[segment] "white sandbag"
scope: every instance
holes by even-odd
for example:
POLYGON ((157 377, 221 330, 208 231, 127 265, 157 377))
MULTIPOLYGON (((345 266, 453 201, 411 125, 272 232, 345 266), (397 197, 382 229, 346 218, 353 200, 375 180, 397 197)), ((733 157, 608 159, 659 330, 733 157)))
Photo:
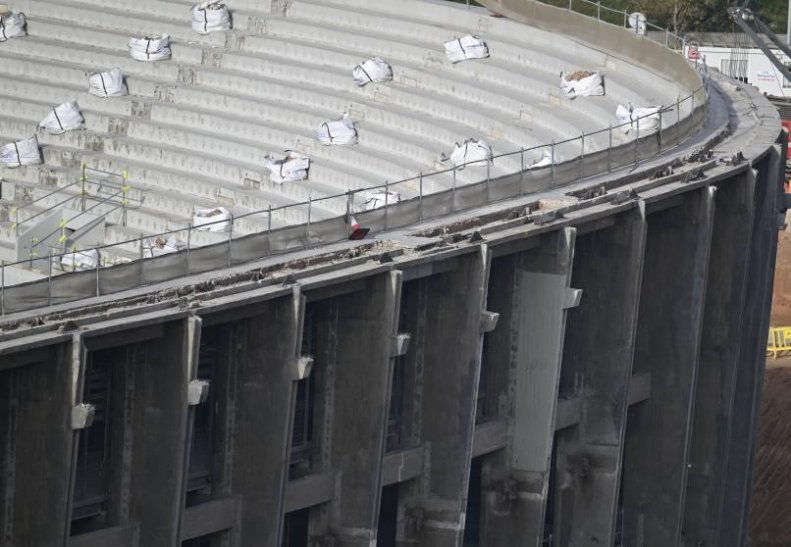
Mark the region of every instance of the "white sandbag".
POLYGON ((61 134, 67 131, 83 128, 84 119, 76 101, 71 101, 59 105, 52 109, 44 119, 40 122, 39 127, 43 128, 48 132, 52 134, 61 134))
POLYGON ((531 169, 545 167, 553 165, 558 163, 559 158, 556 152, 554 160, 553 162, 552 152, 548 150, 544 150, 540 158, 530 163, 527 167, 527 169, 531 169))
POLYGON ((223 207, 215 207, 217 208, 197 210, 193 216, 193 226, 197 229, 202 231, 219 232, 224 232, 229 230, 232 222, 232 216, 230 212, 223 207))
POLYGON ((171 236, 166 239, 160 236, 146 239, 143 244, 143 254, 144 258, 150 258, 164 255, 174 253, 178 251, 178 245, 175 237, 171 236))
POLYGON ((287 150, 284 158, 280 159, 275 159, 273 155, 269 154, 265 157, 265 166, 270 172, 270 180, 278 184, 285 182, 293 182, 307 179, 310 165, 310 160, 308 157, 291 150, 287 150))
POLYGON ((476 36, 471 35, 467 35, 448 42, 444 44, 447 59, 453 63, 457 63, 465 60, 474 59, 481 59, 489 57, 489 50, 487 44, 481 39, 476 36))
POLYGON ((128 91, 120 68, 116 67, 108 71, 94 73, 89 76, 89 94, 100 97, 107 97, 128 95, 128 91))
POLYGON ((11 12, 1 15, 0 16, 0 42, 8 41, 8 39, 26 36, 26 21, 24 13, 17 13, 11 12))
POLYGON ((563 95, 570 99, 582 96, 601 96, 605 95, 603 80, 601 74, 597 72, 583 71, 577 71, 568 75, 561 73, 560 88, 563 95))
POLYGON ((61 257, 60 264, 64 271, 69 271, 88 270, 97 268, 100 262, 100 255, 97 249, 87 249, 89 250, 76 251, 66 254, 61 257))
POLYGON ((42 158, 38 143, 37 137, 34 135, 26 139, 10 143, 0 148, 0 161, 6 166, 11 168, 29 165, 42 164, 42 158))
POLYGON ((618 105, 616 112, 616 117, 622 131, 626 134, 634 130, 635 134, 642 137, 657 130, 660 122, 660 111, 662 107, 638 107, 618 105))
POLYGON ((356 66, 353 70, 353 76, 355 84, 361 87, 366 85, 371 82, 382 82, 391 81, 393 77, 392 67, 380 57, 374 57, 356 66))
POLYGON ((491 147, 487 142, 470 138, 464 141, 462 144, 456 143, 450 157, 451 162, 456 166, 484 166, 493 159, 493 155, 491 147))
POLYGON ((232 26, 230 14, 224 2, 220 0, 210 0, 194 5, 191 9, 192 29, 200 34, 207 34, 211 32, 231 30, 232 26))
POLYGON ((320 142, 325 145, 350 145, 357 144, 358 140, 358 135, 350 116, 345 112, 340 120, 324 122, 320 125, 315 135, 320 142))
POLYGON ((128 44, 130 56, 134 59, 140 61, 156 61, 167 60, 171 58, 170 39, 170 35, 163 34, 157 38, 146 37, 142 38, 131 38, 128 44))
POLYGON ((382 190, 376 192, 366 193, 365 210, 371 210, 391 205, 401 201, 401 197, 399 193, 394 191, 386 191, 382 190))

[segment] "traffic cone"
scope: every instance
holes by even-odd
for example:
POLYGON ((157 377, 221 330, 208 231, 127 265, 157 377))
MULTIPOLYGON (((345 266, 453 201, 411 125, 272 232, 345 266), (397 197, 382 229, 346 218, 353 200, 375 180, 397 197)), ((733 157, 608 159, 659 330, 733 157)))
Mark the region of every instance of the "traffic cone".
POLYGON ((348 240, 359 240, 364 239, 367 234, 369 233, 370 229, 361 227, 359 223, 353 215, 347 215, 347 223, 350 227, 349 235, 348 240))

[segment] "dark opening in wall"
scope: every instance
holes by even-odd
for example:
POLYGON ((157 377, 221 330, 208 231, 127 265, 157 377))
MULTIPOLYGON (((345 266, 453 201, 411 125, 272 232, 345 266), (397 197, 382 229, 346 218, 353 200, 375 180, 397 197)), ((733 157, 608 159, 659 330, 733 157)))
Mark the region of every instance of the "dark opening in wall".
POLYGON ((113 454, 111 438, 113 423, 113 406, 115 402, 112 391, 113 362, 117 354, 113 349, 88 353, 85 375, 83 401, 94 406, 95 412, 92 425, 80 431, 77 449, 77 462, 73 501, 71 535, 76 535, 107 526, 111 487, 111 469, 113 454))
POLYGON ((470 469, 464 536, 464 547, 476 547, 480 545, 480 533, 482 502, 482 490, 481 486, 483 457, 472 458, 470 469))
POLYGON ((198 363, 197 378, 208 381, 210 386, 207 401, 194 407, 192 439, 190 450, 187 496, 187 506, 197 503, 212 495, 212 473, 216 423, 215 408, 218 400, 217 387, 217 371, 221 349, 219 327, 209 327, 202 330, 198 363))
POLYGON ((397 483, 382 488, 379 518, 377 536, 377 547, 396 547, 399 492, 399 484, 397 483))
POLYGON ((310 516, 310 508, 300 510, 288 513, 284 517, 283 536, 282 547, 308 547, 308 531, 310 516))
MULTIPOLYGON (((297 389, 292 436, 289 473, 289 478, 293 479, 309 474, 312 468, 314 416, 315 408, 316 372, 317 364, 314 360, 314 368, 309 377, 299 381, 297 385, 297 389)), ((316 356, 316 318, 314 305, 308 303, 306 307, 301 346, 301 354, 305 356, 316 356)))
POLYGON ((182 547, 219 547, 221 543, 223 532, 218 532, 182 541, 182 547))
POLYGON ((555 432, 550 463, 550 471, 546 504, 542 547, 553 547, 556 543, 557 532, 555 528, 555 519, 558 501, 557 484, 558 476, 557 472, 559 432, 555 432))

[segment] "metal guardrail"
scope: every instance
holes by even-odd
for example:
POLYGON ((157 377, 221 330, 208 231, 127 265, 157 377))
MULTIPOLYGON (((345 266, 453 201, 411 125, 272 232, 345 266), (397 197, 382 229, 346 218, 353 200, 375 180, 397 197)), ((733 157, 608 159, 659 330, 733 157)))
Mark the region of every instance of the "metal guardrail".
MULTIPOLYGON (((665 108, 676 112, 675 124, 663 128, 661 115, 658 130, 640 136, 639 119, 568 139, 495 155, 492 160, 519 156, 521 171, 492 179, 488 162, 485 177, 480 182, 455 185, 459 170, 478 168, 464 165, 429 173, 420 172, 414 177, 323 197, 311 198, 304 202, 250 212, 227 220, 204 224, 199 228, 191 226, 95 247, 100 257, 107 256, 110 249, 126 247, 139 248, 139 258, 130 263, 114 264, 99 260, 95 268, 95 285, 89 294, 63 296, 54 293, 53 278, 84 274, 80 272, 62 275, 53 272, 53 265, 59 265, 64 256, 91 249, 73 249, 54 252, 38 261, 47 261, 46 298, 39 306, 99 295, 239 264, 275 254, 341 241, 352 232, 348 221, 352 215, 366 218, 378 228, 385 230, 400 227, 544 189, 567 184, 627 166, 637 166, 663 151, 677 147, 693 134, 707 113, 708 79, 703 73, 703 86, 665 108), (157 273, 147 277, 144 262, 164 260, 172 255, 144 259, 144 240, 170 236, 187 243, 179 252, 178 266, 164 274, 161 267, 151 266, 157 273), (193 231, 230 221, 226 242, 207 246, 192 246, 193 231), (267 230, 234 238, 234 225, 246 219, 253 219, 258 223, 266 222, 267 230), (301 210, 307 214, 307 223, 273 228, 274 219, 285 218, 290 210, 301 210), (112 281, 103 279, 100 270, 124 275, 122 269, 139 263, 136 283, 132 285, 120 277, 112 281), (385 205, 373 211, 362 211, 359 206, 369 194, 376 191, 385 193, 385 205), (552 165, 532 170, 525 158, 547 150, 553 160, 552 165), (633 140, 613 147, 613 133, 628 127, 634 132, 633 140), (606 133, 608 145, 605 149, 590 151, 586 144, 592 138, 606 133), (205 257, 202 265, 191 264, 191 257, 211 247, 211 268, 207 270, 205 257), (570 160, 556 163, 557 149, 578 149, 579 154, 570 160), (436 178, 449 176, 453 182, 450 189, 432 191, 436 178), (321 207, 344 213, 332 218, 313 216, 315 208, 321 207), (390 192, 409 197, 396 203, 388 203, 390 192), (690 115, 681 118, 682 106, 690 115), (253 241, 261 246, 252 250, 253 241)), ((30 265, 30 260, 0 263, 0 314, 16 311, 18 306, 7 306, 7 293, 19 285, 6 286, 6 268, 30 265)), ((602 13, 617 12, 590 0, 569 0, 569 10, 575 5, 593 5, 600 20, 602 13)), ((64 293, 81 292, 72 287, 64 293)))

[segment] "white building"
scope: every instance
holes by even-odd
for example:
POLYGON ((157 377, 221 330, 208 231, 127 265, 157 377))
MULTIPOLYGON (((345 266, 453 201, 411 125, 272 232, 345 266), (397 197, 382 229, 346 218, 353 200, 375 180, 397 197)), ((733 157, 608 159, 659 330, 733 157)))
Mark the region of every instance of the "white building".
MULTIPOLYGON (((704 62, 710 67, 715 68, 727 75, 756 86, 762 93, 773 96, 791 98, 791 80, 786 79, 761 50, 756 47, 746 48, 740 47, 733 34, 716 33, 706 34, 701 33, 689 40, 684 52, 685 56, 689 59, 704 62)), ((782 52, 773 48, 779 60, 791 68, 791 60, 782 52)))

